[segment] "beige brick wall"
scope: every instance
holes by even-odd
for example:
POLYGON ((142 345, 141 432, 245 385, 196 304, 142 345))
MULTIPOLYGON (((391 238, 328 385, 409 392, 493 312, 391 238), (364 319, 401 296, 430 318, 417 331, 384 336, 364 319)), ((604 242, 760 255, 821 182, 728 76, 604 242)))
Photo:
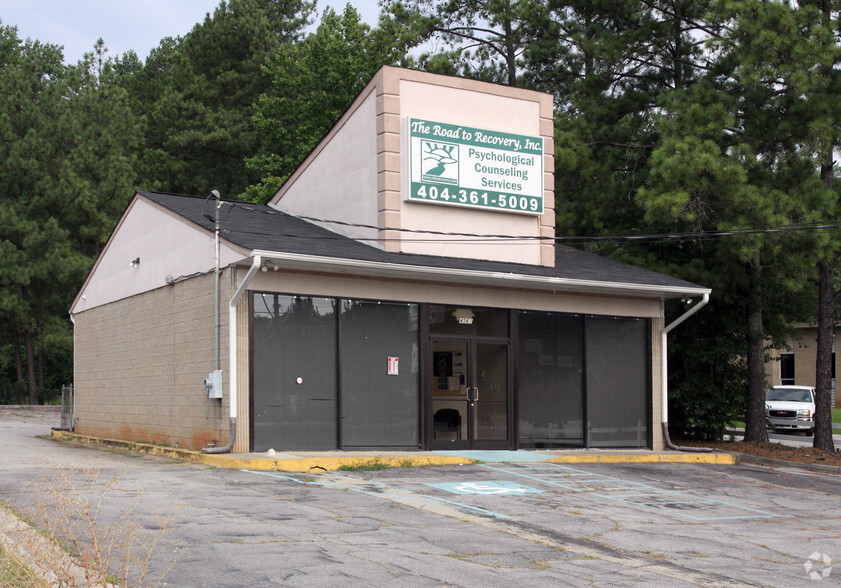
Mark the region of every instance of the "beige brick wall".
POLYGON ((183 448, 200 449, 209 443, 226 444, 228 434, 228 386, 227 375, 228 353, 227 304, 231 290, 231 273, 227 271, 222 275, 221 348, 221 368, 223 372, 223 400, 210 400, 203 391, 203 381, 215 365, 214 308, 214 283, 212 273, 187 280, 79 313, 75 317, 75 345, 76 431, 83 434, 138 441, 149 441, 183 448))

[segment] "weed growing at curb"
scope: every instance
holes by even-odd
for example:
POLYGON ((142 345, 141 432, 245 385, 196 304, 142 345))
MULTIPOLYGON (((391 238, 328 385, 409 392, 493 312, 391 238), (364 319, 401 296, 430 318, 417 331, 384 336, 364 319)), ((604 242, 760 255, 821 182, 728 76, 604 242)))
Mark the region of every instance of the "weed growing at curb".
POLYGON ((391 465, 383 461, 378 457, 368 459, 361 459, 351 464, 346 464, 342 465, 337 468, 340 471, 375 471, 387 469, 392 467, 391 465))
MULTIPOLYGON (((60 586, 142 586, 147 583, 150 564, 158 558, 161 541, 169 529, 171 513, 160 517, 155 531, 150 534, 140 528, 134 519, 144 490, 137 491, 137 498, 128 508, 120 509, 115 515, 108 499, 125 475, 125 471, 105 480, 101 468, 81 469, 53 464, 33 491, 35 498, 33 510, 30 517, 52 544, 61 545, 78 560, 72 563, 36 545, 32 545, 32 554, 41 564, 54 572, 60 586)), ((171 554, 171 560, 161 576, 150 584, 159 584, 178 559, 178 549, 171 554)))
POLYGON ((416 465, 413 458, 409 457, 404 457, 399 460, 397 467, 406 468, 416 467, 416 465))

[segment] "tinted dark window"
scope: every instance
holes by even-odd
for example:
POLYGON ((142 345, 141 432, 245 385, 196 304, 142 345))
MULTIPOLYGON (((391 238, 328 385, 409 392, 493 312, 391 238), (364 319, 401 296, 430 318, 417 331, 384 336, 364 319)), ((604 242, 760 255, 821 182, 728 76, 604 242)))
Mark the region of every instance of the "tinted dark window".
POLYGON ((587 413, 589 428, 589 447, 647 447, 649 443, 649 398, 650 394, 648 356, 648 320, 634 319, 587 317, 585 337, 586 345, 587 413))
POLYGON ((583 317, 542 312, 521 312, 519 316, 519 441, 522 448, 545 448, 583 445, 583 317))
MULTIPOLYGON (((794 353, 785 353, 780 355, 781 385, 795 385, 795 372, 794 353)), ((834 360, 833 362, 833 368, 834 366, 834 360)))
POLYGON ((418 344, 418 306, 414 304, 397 304, 343 300, 341 316, 341 378, 342 442, 343 448, 417 448, 419 441, 419 369, 418 344))
POLYGON ((253 451, 265 451, 269 449, 300 450, 336 449, 338 441, 337 428, 336 342, 337 336, 336 303, 334 299, 255 293, 253 299, 253 451))

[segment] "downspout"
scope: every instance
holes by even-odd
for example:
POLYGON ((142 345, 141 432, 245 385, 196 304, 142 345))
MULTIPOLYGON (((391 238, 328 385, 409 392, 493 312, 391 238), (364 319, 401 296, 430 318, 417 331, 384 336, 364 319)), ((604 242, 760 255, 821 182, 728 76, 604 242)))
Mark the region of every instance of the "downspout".
POLYGON ((668 371, 667 348, 667 337, 668 333, 695 313, 708 303, 709 299, 709 293, 704 293, 701 301, 700 301, 661 331, 661 387, 662 397, 661 401, 662 407, 662 430, 665 444, 667 448, 675 451, 698 452, 711 452, 712 448, 705 448, 677 446, 671 442, 668 429, 668 371))
POLYGON ((75 397, 76 393, 75 384, 75 363, 76 341, 76 328, 75 315, 70 312, 70 319, 73 326, 73 333, 74 355, 73 376, 71 384, 71 414, 69 428, 70 432, 74 432, 76 419, 75 414, 75 397))
POLYGON ((229 305, 229 401, 230 427, 228 443, 223 447, 203 448, 202 453, 212 454, 231 453, 236 437, 237 403, 237 319, 236 313, 238 301, 255 275, 260 270, 263 258, 259 255, 255 255, 252 259, 252 265, 241 283, 231 298, 229 305))

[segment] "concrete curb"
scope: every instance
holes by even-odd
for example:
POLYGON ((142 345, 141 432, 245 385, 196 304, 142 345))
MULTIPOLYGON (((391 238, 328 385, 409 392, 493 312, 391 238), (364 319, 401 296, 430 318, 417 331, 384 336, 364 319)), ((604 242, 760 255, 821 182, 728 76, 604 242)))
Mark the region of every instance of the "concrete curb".
POLYGON ((462 464, 475 462, 467 458, 426 453, 396 457, 371 455, 363 457, 352 455, 345 457, 257 458, 246 458, 228 454, 206 454, 198 451, 167 447, 144 443, 87 436, 64 431, 52 431, 52 438, 70 440, 93 446, 117 448, 135 452, 163 456, 188 462, 228 469, 246 469, 260 471, 275 471, 308 472, 312 470, 333 471, 343 466, 356 467, 368 465, 376 462, 401 467, 462 464))
POLYGON ((741 454, 741 459, 742 463, 748 463, 760 465, 766 465, 776 467, 783 467, 803 469, 810 471, 837 475, 841 475, 841 466, 835 466, 815 464, 793 461, 759 457, 746 454, 741 454))
POLYGON ((77 560, 64 551, 58 544, 53 542, 21 519, 7 507, 0 503, 0 544, 11 557, 28 568, 30 572, 51 586, 66 586, 70 585, 83 586, 87 584, 86 572, 77 560))
MULTIPOLYGON (((333 471, 343 467, 361 468, 382 464, 393 467, 405 467, 472 464, 479 461, 466 457, 426 452, 394 456, 377 455, 374 451, 365 455, 297 457, 244 457, 228 454, 207 454, 197 451, 166 447, 151 444, 87 436, 69 432, 53 430, 52 438, 73 441, 96 447, 110 447, 141 453, 163 456, 187 462, 228 469, 244 469, 262 471, 310 472, 314 470, 333 471)), ((567 455, 549 456, 541 462, 578 464, 591 463, 701 463, 730 465, 739 464, 739 454, 724 452, 702 453, 595 453, 580 454, 573 452, 567 455)))
POLYGON ((728 452, 711 452, 709 453, 653 453, 649 455, 632 454, 584 455, 567 455, 551 458, 544 461, 551 463, 609 463, 613 464, 622 463, 700 463, 726 465, 739 465, 741 454, 728 452))

